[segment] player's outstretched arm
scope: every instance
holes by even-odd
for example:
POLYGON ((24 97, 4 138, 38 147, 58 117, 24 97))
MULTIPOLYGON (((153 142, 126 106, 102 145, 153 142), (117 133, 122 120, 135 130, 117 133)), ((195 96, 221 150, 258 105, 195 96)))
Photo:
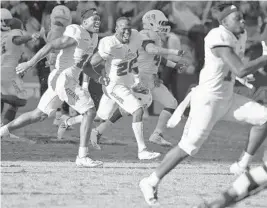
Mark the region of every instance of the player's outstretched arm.
POLYGON ((32 67, 45 57, 52 51, 54 50, 58 50, 66 48, 74 45, 75 43, 76 45, 76 40, 70 37, 66 36, 63 36, 49 43, 48 43, 41 49, 27 62, 22 63, 20 64, 16 67, 16 71, 18 74, 22 74, 32 67))
POLYGON ((142 45, 146 52, 150 54, 157 55, 170 55, 183 56, 184 52, 183 50, 171 49, 163 48, 158 46, 153 42, 155 41, 149 40, 144 40, 142 45))
POLYGON ((35 33, 31 35, 28 34, 20 36, 14 36, 12 39, 13 44, 17 45, 21 45, 27 43, 29 41, 34 40, 34 41, 38 39, 40 36, 40 34, 39 33, 35 33))
POLYGON ((232 72, 237 76, 241 78, 242 78, 248 75, 248 74, 252 74, 259 70, 258 69, 267 65, 267 55, 264 55, 256 59, 245 64, 242 61, 239 57, 234 51, 231 47, 216 47, 212 49, 212 52, 218 57, 222 58, 222 59, 229 67, 232 72))
POLYGON ((193 72, 186 71, 186 70, 188 66, 186 63, 176 63, 163 57, 161 59, 161 64, 164 66, 166 66, 170 68, 176 69, 179 72, 177 73, 182 73, 193 74, 193 72))
POLYGON ((85 74, 89 77, 93 78, 95 80, 99 83, 104 85, 108 85, 109 81, 108 77, 102 76, 102 68, 101 64, 104 60, 97 51, 92 57, 85 62, 83 66, 83 70, 84 74, 85 74))

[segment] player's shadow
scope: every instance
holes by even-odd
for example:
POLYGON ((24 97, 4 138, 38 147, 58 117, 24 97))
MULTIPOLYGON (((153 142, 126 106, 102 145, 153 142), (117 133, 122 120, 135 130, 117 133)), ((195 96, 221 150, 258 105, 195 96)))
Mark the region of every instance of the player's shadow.
MULTIPOLYGON (((51 124, 52 120, 49 119, 45 122, 32 125, 21 131, 15 132, 22 138, 19 140, 2 140, 1 153, 2 161, 75 161, 79 145, 79 125, 75 126, 75 129, 66 133, 66 137, 60 141, 56 137, 57 128, 51 124)), ((186 163, 197 162, 207 163, 216 162, 226 162, 230 163, 237 160, 240 156, 245 146, 249 130, 248 126, 227 122, 220 122, 214 128, 208 140, 194 157, 186 161, 186 163)), ((95 150, 90 144, 89 151, 91 158, 102 160, 108 162, 121 162, 140 163, 137 157, 137 147, 131 126, 131 117, 126 117, 116 124, 103 135, 108 139, 101 139, 100 144, 103 150, 95 150)), ((162 147, 156 144, 152 144, 147 140, 156 125, 157 117, 151 117, 144 122, 144 133, 147 146, 149 150, 157 151, 162 153, 162 157, 156 161, 161 161, 163 157, 171 147, 162 147)), ((185 120, 174 129, 169 129, 165 134, 168 141, 172 142, 173 145, 177 145, 181 137, 185 120)), ((260 162, 263 154, 263 150, 267 143, 266 141, 258 151, 253 161, 260 162)), ((151 161, 141 161, 148 164, 151 161)))

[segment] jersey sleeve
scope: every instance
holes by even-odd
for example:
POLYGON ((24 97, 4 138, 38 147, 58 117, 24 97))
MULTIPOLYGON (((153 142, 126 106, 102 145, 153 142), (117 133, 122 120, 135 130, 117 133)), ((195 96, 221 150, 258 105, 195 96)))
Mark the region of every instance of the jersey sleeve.
POLYGON ((78 25, 71 25, 67 26, 65 30, 63 35, 66 36, 70 37, 76 40, 77 41, 79 41, 81 38, 81 31, 78 25))
POLYGON ((24 35, 23 31, 18 29, 15 29, 11 31, 11 37, 23 36, 24 35))
POLYGON ((141 46, 145 49, 148 44, 150 43, 155 44, 155 40, 153 40, 150 36, 149 32, 147 31, 143 31, 145 30, 141 31, 140 30, 139 36, 140 34, 140 38, 142 42, 141 46))
POLYGON ((208 47, 212 49, 213 48, 223 46, 231 47, 235 46, 235 42, 232 35, 226 32, 227 31, 220 30, 217 28, 216 28, 209 33, 205 39, 205 41, 208 47))
POLYGON ((108 38, 103 38, 99 41, 98 52, 103 59, 106 60, 113 55, 112 54, 111 44, 108 38))

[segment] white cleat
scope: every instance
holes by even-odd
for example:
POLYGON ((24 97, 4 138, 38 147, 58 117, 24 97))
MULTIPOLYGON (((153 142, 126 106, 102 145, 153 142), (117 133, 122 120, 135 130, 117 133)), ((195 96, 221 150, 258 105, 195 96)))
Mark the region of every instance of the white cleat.
POLYGON ((101 161, 94 160, 88 157, 88 156, 80 158, 78 155, 76 158, 76 165, 77 167, 81 167, 90 168, 103 166, 103 162, 101 161))
POLYGON ((162 146, 173 146, 172 143, 169 142, 164 139, 162 134, 160 133, 156 133, 156 132, 154 133, 150 136, 149 141, 152 143, 158 144, 162 146))
POLYGON ((147 180, 147 178, 145 178, 140 181, 139 186, 146 202, 149 206, 160 206, 159 202, 158 201, 157 191, 157 187, 154 187, 149 184, 147 180))
POLYGON ((160 157, 161 153, 155 152, 149 152, 149 151, 145 149, 140 152, 138 152, 138 156, 139 160, 149 160, 154 159, 160 157))
POLYGON ((241 167, 238 162, 233 163, 230 167, 230 173, 234 174, 234 175, 238 176, 248 171, 248 167, 241 167))
POLYGON ((101 150, 101 148, 99 144, 98 144, 101 137, 101 133, 100 135, 99 133, 96 129, 92 129, 90 137, 90 140, 93 147, 98 150, 101 150))

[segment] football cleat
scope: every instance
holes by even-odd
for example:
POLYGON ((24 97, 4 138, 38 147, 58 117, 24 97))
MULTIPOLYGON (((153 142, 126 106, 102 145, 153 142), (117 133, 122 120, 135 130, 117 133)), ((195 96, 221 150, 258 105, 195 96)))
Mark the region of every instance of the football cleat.
POLYGON ((158 201, 157 191, 157 187, 154 187, 149 184, 147 178, 145 178, 141 180, 139 184, 140 189, 143 195, 146 202, 149 206, 158 206, 160 205, 158 201))
POLYGON ((161 145, 162 146, 173 146, 172 143, 169 142, 164 139, 162 134, 160 133, 155 132, 155 133, 152 134, 149 139, 150 142, 161 145))
POLYGON ((138 156, 139 160, 149 160, 154 159, 160 157, 161 154, 157 152, 151 152, 145 149, 140 152, 138 152, 138 156))
POLYGON ((246 172, 250 169, 247 167, 241 167, 238 162, 233 163, 230 167, 230 173, 231 173, 237 176, 241 175, 241 174, 246 172))
POLYGON ((103 162, 101 161, 94 160, 88 157, 88 156, 80 158, 78 155, 76 158, 76 165, 77 167, 81 167, 90 168, 103 166, 103 162))

